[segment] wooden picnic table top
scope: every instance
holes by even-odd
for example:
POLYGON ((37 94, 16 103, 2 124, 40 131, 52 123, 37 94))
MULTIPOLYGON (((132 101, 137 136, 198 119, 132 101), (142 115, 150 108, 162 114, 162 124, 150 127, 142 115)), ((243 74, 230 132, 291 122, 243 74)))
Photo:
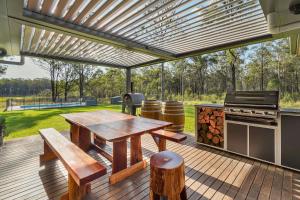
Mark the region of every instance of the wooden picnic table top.
POLYGON ((102 111, 85 112, 66 114, 60 115, 65 118, 69 122, 85 128, 89 130, 101 138, 108 141, 113 141, 125 139, 132 136, 145 133, 150 131, 162 129, 163 128, 172 125, 172 123, 163 121, 134 116, 122 113, 105 110, 100 110, 102 111))

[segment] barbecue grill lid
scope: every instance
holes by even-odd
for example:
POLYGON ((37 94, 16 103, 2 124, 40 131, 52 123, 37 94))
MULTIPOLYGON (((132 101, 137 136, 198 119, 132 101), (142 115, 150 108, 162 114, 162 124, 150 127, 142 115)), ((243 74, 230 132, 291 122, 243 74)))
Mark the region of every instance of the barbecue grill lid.
POLYGON ((224 103, 225 106, 236 107, 246 107, 259 108, 278 109, 279 101, 279 91, 236 91, 234 92, 228 92, 226 95, 224 103))
POLYGON ((141 105, 143 100, 145 100, 145 96, 141 93, 128 93, 123 96, 123 101, 125 104, 136 105, 141 105))

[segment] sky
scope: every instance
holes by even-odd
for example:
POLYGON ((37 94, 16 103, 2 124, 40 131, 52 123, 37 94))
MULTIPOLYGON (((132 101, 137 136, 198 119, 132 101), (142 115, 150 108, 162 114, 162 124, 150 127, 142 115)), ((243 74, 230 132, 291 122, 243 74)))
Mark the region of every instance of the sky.
POLYGON ((43 69, 39 66, 34 63, 31 58, 25 57, 25 64, 23 65, 7 65, 7 69, 6 74, 1 76, 1 78, 21 78, 26 79, 45 78, 49 78, 49 76, 46 70, 43 69))

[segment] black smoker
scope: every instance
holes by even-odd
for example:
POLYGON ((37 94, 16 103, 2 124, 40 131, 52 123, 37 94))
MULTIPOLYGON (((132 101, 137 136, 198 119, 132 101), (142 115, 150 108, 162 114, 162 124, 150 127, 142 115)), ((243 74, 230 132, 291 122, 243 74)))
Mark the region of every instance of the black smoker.
POLYGON ((136 109, 142 106, 142 102, 145 98, 143 94, 139 93, 128 93, 123 96, 122 108, 122 112, 125 113, 132 115, 136 115, 136 109))
POLYGON ((122 112, 125 113, 132 115, 136 115, 136 112, 137 108, 141 107, 143 99, 144 100, 146 99, 142 93, 134 93, 133 90, 133 83, 131 83, 131 93, 128 93, 123 96, 122 107, 122 112))

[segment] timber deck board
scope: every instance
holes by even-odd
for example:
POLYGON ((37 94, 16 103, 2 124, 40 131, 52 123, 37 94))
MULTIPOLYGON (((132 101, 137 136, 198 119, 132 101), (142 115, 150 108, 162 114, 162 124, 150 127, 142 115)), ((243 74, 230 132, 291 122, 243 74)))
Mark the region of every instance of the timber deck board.
MULTIPOLYGON (((184 157, 185 166, 187 194, 190 199, 199 199, 203 200, 214 199, 247 199, 251 200, 256 199, 300 199, 300 173, 298 172, 243 157, 197 144, 194 137, 188 136, 187 140, 180 144, 167 141, 167 148, 172 151, 176 152, 184 157)), ((4 146, 0 148, 0 200, 25 199, 35 200, 48 199, 59 199, 67 190, 67 172, 60 161, 51 161, 44 167, 39 167, 39 155, 43 152, 42 139, 38 136, 31 136, 6 142, 4 146)), ((149 180, 150 174, 149 167, 114 185, 110 185, 108 181, 108 177, 111 172, 111 163, 105 158, 92 149, 89 154, 107 168, 108 174, 97 179, 92 182, 92 192, 88 195, 88 199, 126 199, 145 200, 149 199, 149 180)), ((150 156, 157 152, 157 148, 153 140, 150 135, 142 135, 143 157, 149 162, 150 156)))

